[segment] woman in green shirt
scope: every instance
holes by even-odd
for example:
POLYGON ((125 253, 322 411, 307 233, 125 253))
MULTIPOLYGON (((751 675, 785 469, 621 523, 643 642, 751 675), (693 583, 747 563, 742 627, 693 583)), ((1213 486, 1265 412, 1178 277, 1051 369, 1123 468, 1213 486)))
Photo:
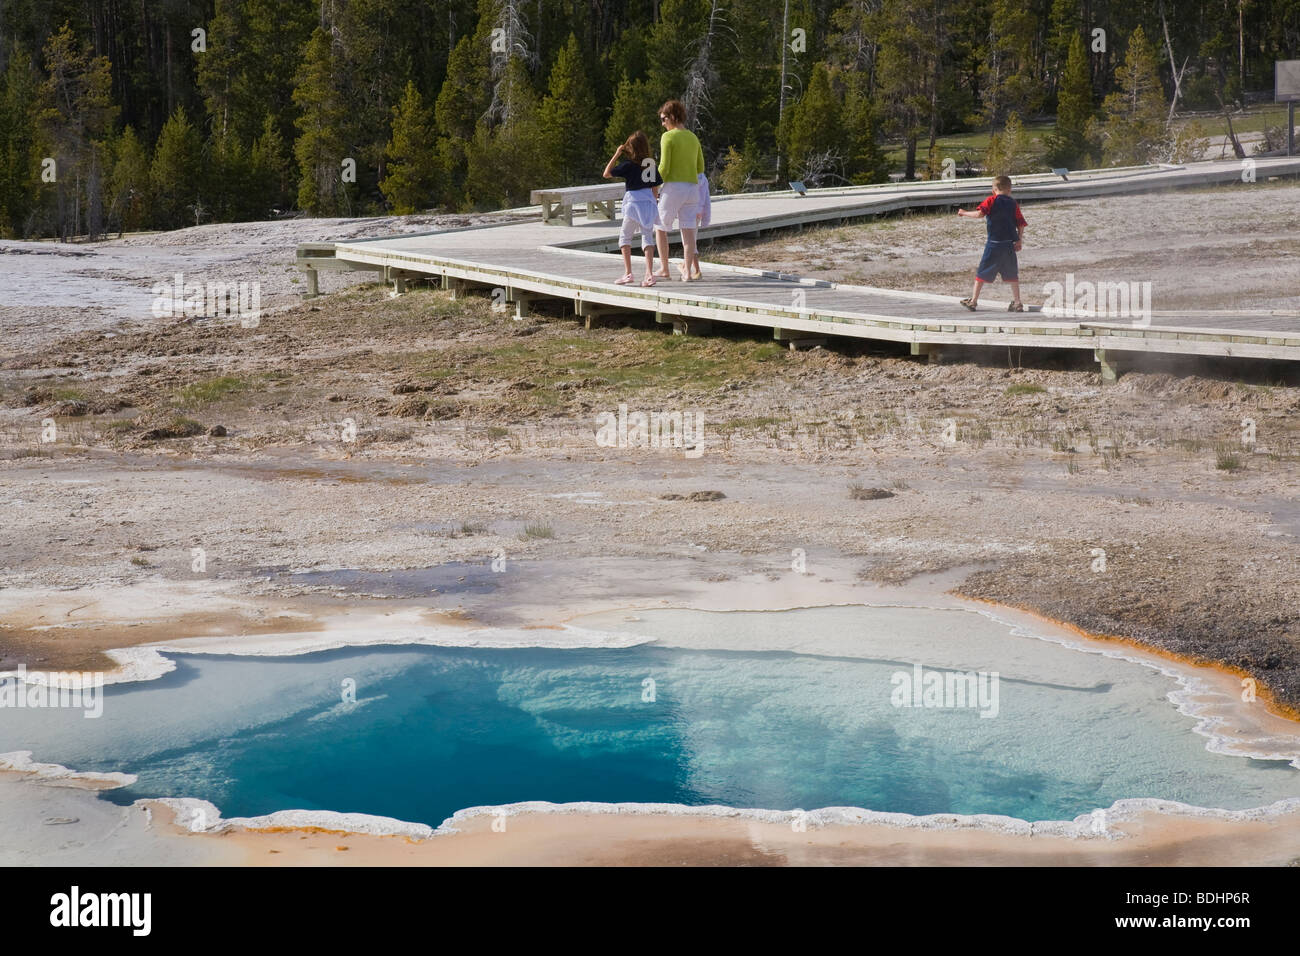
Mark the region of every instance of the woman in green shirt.
POLYGON ((689 281, 689 275, 686 264, 693 260, 696 247, 696 232, 699 195, 697 176, 705 171, 702 149, 697 137, 685 127, 685 107, 679 100, 673 99, 666 102, 660 110, 660 120, 667 128, 660 140, 660 160, 658 172, 663 182, 659 198, 659 212, 662 225, 655 228, 656 244, 664 271, 655 274, 668 278, 668 231, 676 222, 681 232, 684 255, 684 263, 680 270, 681 281, 689 281))

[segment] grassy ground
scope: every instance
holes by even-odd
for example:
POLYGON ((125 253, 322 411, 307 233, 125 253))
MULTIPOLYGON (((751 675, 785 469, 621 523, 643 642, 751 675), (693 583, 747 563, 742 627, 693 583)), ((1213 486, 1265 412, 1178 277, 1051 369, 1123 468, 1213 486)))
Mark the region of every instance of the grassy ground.
MULTIPOLYGON (((1243 112, 1232 114, 1233 129, 1238 134, 1263 131, 1267 126, 1284 126, 1287 118, 1287 108, 1285 104, 1264 104, 1250 107, 1243 112)), ((1209 135, 1221 137, 1228 134, 1227 123, 1221 113, 1199 112, 1201 113, 1182 114, 1175 118, 1175 124, 1181 126, 1199 120, 1209 135)))
MULTIPOLYGON (((962 133, 951 133, 940 136, 935 144, 941 158, 953 158, 960 164, 967 157, 974 163, 982 162, 984 153, 988 146, 991 134, 990 130, 962 133)), ((1056 119, 1024 122, 1024 128, 1033 148, 1041 150, 1044 146, 1046 137, 1055 131, 1056 119)), ((906 159, 906 147, 902 142, 887 143, 885 154, 890 163, 901 168, 906 159)), ((917 146, 917 162, 922 165, 925 161, 928 143, 923 141, 917 146)))
MULTIPOLYGON (((941 158, 953 157, 959 164, 968 156, 973 164, 981 162, 992 131, 982 130, 973 132, 945 134, 938 139, 936 145, 941 158)), ((1238 134, 1260 132, 1270 126, 1285 126, 1288 108, 1283 104, 1260 104, 1232 115, 1233 130, 1238 134)), ((1173 122, 1180 128, 1194 121, 1199 121, 1210 138, 1225 137, 1228 132, 1227 123, 1221 113, 1199 112, 1178 115, 1173 122)), ((1033 149, 1041 152, 1045 148, 1046 140, 1056 129, 1055 119, 1025 122, 1024 128, 1033 149)), ((886 145, 886 156, 891 165, 901 168, 906 160, 905 143, 891 142, 886 145)), ((928 143, 923 142, 918 145, 917 162, 924 165, 928 143)))

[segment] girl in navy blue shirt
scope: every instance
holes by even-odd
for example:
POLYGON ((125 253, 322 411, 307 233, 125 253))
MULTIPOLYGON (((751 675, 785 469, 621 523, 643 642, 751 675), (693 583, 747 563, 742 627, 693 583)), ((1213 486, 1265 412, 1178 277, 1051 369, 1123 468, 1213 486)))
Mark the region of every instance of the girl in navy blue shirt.
POLYGON ((648 140, 643 132, 637 130, 620 146, 605 168, 603 175, 606 179, 624 178, 627 188, 622 203, 622 227, 620 235, 620 250, 624 259, 625 274, 616 280, 616 284, 632 284, 633 280, 631 261, 631 245, 634 234, 639 231, 646 265, 645 277, 640 285, 647 287, 655 285, 653 264, 655 248, 653 230, 660 222, 657 205, 658 188, 663 182, 658 173, 657 165, 651 155, 648 140))

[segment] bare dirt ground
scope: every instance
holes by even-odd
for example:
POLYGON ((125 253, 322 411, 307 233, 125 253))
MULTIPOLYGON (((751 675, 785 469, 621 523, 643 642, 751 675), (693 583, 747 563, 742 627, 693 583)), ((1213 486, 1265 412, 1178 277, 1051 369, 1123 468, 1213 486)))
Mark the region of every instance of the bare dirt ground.
MULTIPOLYGON (((891 348, 847 344, 795 354, 745 330, 694 339, 628 324, 584 332, 561 306, 519 322, 492 310, 490 300, 421 289, 395 299, 365 276, 325 276, 322 299, 297 302, 294 243, 431 227, 428 221, 300 222, 216 226, 83 247, 0 245, 5 266, 23 260, 0 287, 0 508, 6 527, 0 542, 0 670, 21 661, 45 668, 105 666, 104 649, 189 633, 286 631, 320 604, 396 603, 434 595, 439 610, 485 621, 522 621, 508 584, 473 587, 491 556, 502 553, 567 606, 574 594, 659 598, 656 564, 708 580, 790 573, 792 551, 803 548, 813 573, 846 566, 866 581, 901 583, 925 572, 958 571, 962 593, 1030 608, 1081 627, 1240 668, 1300 707, 1300 428, 1297 372, 1266 364, 1153 363, 1103 390, 1094 367, 1076 358, 1026 352, 925 366, 891 348), (147 289, 180 268, 263 282, 263 317, 255 329, 228 320, 151 318, 147 289), (693 411, 705 419, 705 452, 599 446, 597 414, 630 410, 693 411), (54 277, 66 275, 82 306, 63 304, 54 277), (1241 444, 1242 419, 1256 422, 1256 443, 1241 444), (56 440, 41 441, 44 420, 54 419, 56 440), (956 444, 942 440, 947 421, 956 423, 956 444)), ((1298 240, 1293 226, 1300 185, 1246 187, 1026 206, 1030 244, 1021 258, 1026 286, 1064 276, 1152 281, 1156 308, 1296 308, 1298 240)), ((706 250, 704 257, 890 287, 965 294, 984 230, 949 215, 917 215, 706 250)))

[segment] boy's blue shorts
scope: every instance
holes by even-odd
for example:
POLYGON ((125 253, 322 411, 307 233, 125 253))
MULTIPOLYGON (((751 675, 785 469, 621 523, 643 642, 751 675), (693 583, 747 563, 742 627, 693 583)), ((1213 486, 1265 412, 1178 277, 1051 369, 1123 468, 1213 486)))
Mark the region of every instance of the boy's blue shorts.
POLYGON ((981 281, 992 282, 1000 275, 1004 281, 1018 281, 1018 263, 1013 241, 1001 241, 987 240, 983 255, 976 274, 981 281))

